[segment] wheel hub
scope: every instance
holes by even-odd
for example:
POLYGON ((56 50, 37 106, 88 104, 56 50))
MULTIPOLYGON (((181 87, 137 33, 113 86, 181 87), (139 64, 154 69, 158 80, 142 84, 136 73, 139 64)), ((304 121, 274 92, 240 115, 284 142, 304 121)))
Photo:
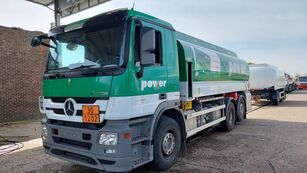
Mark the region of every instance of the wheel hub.
POLYGON ((233 116, 233 112, 231 110, 229 113, 229 122, 233 122, 234 117, 233 116))
POLYGON ((244 114, 242 113, 244 113, 244 105, 242 104, 240 104, 240 113, 244 114))
POLYGON ((166 134, 163 140, 162 146, 162 150, 164 155, 169 156, 174 152, 175 146, 175 138, 173 134, 169 132, 167 133, 166 134))

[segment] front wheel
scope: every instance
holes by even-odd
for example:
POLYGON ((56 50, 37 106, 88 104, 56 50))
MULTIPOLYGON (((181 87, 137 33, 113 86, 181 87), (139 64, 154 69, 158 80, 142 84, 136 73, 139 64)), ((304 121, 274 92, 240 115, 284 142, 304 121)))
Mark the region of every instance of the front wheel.
POLYGON ((152 169, 156 170, 157 171, 164 171, 168 169, 173 166, 176 162, 179 155, 181 144, 181 136, 180 129, 176 121, 171 118, 170 118, 163 116, 160 120, 157 128, 156 135, 154 138, 154 147, 153 145, 154 151, 154 158, 150 165, 152 169))

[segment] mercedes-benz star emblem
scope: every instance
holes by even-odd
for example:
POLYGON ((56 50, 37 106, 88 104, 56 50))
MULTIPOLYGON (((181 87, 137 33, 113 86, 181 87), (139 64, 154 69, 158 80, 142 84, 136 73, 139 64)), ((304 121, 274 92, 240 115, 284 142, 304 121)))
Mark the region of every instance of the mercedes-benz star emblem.
POLYGON ((64 104, 64 111, 66 115, 70 116, 75 115, 75 111, 74 104, 75 104, 73 99, 67 99, 64 104))

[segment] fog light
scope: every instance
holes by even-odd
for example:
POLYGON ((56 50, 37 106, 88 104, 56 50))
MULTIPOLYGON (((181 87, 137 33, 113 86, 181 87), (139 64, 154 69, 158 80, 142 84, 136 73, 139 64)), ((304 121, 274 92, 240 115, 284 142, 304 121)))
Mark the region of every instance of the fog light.
POLYGON ((114 149, 105 149, 105 153, 108 154, 115 154, 116 152, 116 150, 114 149))
POLYGON ((110 146, 111 145, 117 145, 118 139, 118 134, 116 133, 102 132, 100 135, 99 140, 99 144, 104 145, 110 146))
POLYGON ((42 124, 41 129, 41 133, 43 141, 44 140, 47 138, 48 134, 47 126, 44 124, 42 124))

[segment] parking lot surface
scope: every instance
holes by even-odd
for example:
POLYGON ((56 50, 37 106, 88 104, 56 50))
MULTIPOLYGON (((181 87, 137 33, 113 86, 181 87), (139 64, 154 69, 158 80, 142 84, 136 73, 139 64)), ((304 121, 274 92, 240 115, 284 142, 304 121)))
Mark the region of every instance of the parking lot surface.
MULTIPOLYGON (((263 173, 288 172, 307 172, 307 91, 296 91, 288 95, 286 102, 280 104, 278 107, 269 105, 265 106, 254 106, 254 111, 250 112, 247 117, 248 119, 238 124, 234 130, 230 132, 224 132, 216 131, 205 132, 189 140, 187 144, 188 151, 180 156, 177 163, 168 172, 259 172, 263 173)), ((17 141, 22 139, 24 147, 9 154, 0 156, 0 172, 38 172, 67 173, 75 173, 79 172, 86 173, 99 172, 99 171, 67 162, 48 156, 43 152, 40 139, 36 139, 39 135, 39 122, 29 122, 31 123, 18 124, 13 128, 9 125, 0 127, 0 136, 7 136, 17 141), (25 129, 25 127, 32 132, 22 132, 17 129, 25 129), (26 140, 21 138, 27 138, 26 140), (26 134, 31 133, 31 135, 26 134)), ((132 171, 135 172, 152 172, 145 166, 132 171)))

